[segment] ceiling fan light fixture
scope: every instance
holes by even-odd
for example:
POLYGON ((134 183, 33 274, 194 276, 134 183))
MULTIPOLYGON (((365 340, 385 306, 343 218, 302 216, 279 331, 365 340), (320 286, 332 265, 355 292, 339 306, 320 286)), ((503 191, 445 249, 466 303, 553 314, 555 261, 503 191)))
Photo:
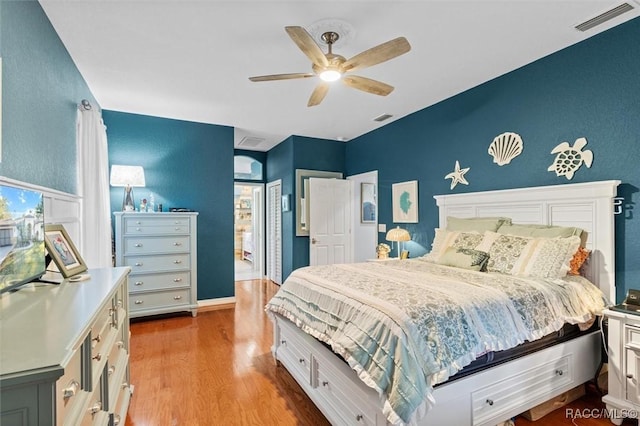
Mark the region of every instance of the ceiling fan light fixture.
POLYGON ((339 71, 331 69, 329 69, 322 71, 319 75, 319 76, 323 81, 330 82, 336 81, 340 79, 342 75, 339 71))

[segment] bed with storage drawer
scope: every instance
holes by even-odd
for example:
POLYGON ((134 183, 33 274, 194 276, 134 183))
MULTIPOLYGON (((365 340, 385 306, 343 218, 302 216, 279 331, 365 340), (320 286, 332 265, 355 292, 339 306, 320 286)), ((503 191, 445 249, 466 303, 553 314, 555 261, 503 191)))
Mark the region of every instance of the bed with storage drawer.
POLYGON ((592 379, 600 363, 601 333, 593 324, 605 306, 615 299, 613 198, 619 181, 598 182, 436 196, 440 224, 431 252, 423 258, 359 264, 307 267, 294 271, 266 307, 274 323, 273 355, 291 374, 332 424, 455 424, 484 425, 497 424, 592 379), (580 252, 592 253, 577 275, 566 274, 580 252), (505 219, 493 229, 485 229, 471 218, 505 219), (574 229, 585 231, 574 235, 546 235, 574 229), (498 232, 503 224, 508 232, 498 232))

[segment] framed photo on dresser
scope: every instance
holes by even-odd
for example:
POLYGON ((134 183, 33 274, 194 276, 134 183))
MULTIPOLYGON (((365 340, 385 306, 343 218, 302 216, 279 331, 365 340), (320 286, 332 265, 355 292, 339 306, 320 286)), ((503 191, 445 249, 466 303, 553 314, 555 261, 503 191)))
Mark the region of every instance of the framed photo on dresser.
POLYGON ((45 227, 45 246, 49 255, 53 260, 63 277, 68 278, 87 270, 87 266, 70 238, 63 225, 59 224, 47 224, 45 227))

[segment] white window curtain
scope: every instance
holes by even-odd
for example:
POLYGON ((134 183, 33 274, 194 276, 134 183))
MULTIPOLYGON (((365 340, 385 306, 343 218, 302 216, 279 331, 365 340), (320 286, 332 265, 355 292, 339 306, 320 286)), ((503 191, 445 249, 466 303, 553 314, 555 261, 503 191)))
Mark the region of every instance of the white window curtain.
POLYGON ((99 268, 112 266, 111 220, 108 169, 108 154, 106 128, 102 119, 101 112, 95 110, 83 102, 78 111, 77 118, 78 190, 81 200, 81 253, 86 263, 89 268, 99 268))

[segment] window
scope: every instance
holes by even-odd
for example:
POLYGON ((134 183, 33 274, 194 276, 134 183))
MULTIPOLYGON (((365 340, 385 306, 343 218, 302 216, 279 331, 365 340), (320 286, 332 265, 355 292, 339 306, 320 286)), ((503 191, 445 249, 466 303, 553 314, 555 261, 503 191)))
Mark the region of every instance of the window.
POLYGON ((259 180, 259 181, 263 179, 263 168, 262 163, 250 157, 242 155, 235 155, 234 158, 234 179, 247 180, 259 180))

